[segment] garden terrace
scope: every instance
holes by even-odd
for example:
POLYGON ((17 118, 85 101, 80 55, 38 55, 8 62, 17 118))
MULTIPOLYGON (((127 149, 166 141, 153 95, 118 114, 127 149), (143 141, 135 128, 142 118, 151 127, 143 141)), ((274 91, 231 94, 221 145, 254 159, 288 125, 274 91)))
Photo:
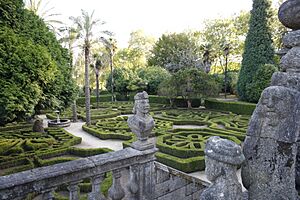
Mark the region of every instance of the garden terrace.
MULTIPOLYGON (((72 146, 81 143, 81 138, 74 136, 60 128, 47 128, 44 133, 32 132, 30 128, 18 128, 22 126, 16 126, 17 128, 10 128, 0 132, 0 174, 3 175, 14 173, 38 167, 45 166, 77 159, 83 157, 109 152, 112 150, 99 148, 100 149, 78 149, 72 146)), ((28 126, 26 125, 22 127, 28 126)))
MULTIPOLYGON (((205 168, 204 161, 204 145, 209 136, 219 136, 233 141, 239 144, 244 140, 249 120, 249 116, 237 115, 237 114, 198 109, 189 110, 185 109, 175 109, 171 110, 156 111, 152 114, 154 118, 156 125, 152 132, 152 136, 156 136, 156 145, 159 151, 156 155, 158 161, 185 172, 192 172, 202 170, 205 168), (186 127, 182 128, 178 125, 189 125, 186 127), (190 126, 192 128, 186 128, 190 126)), ((127 116, 112 117, 114 118, 99 119, 95 124, 88 126, 84 125, 83 129, 93 135, 102 139, 118 139, 125 140, 123 144, 124 147, 128 147, 136 139, 129 129, 127 123, 127 116)))
MULTIPOLYGON (((100 185, 104 178, 106 173, 112 171, 113 177, 113 184, 111 188, 110 195, 111 199, 121 199, 124 195, 124 190, 120 184, 121 171, 130 166, 133 169, 145 165, 149 162, 153 161, 155 149, 142 152, 129 148, 120 151, 99 155, 98 155, 65 163, 55 165, 47 167, 38 168, 33 170, 2 177, 0 177, 0 198, 4 200, 7 199, 21 199, 25 197, 30 193, 42 194, 44 199, 53 199, 53 193, 56 188, 64 184, 68 185, 70 199, 79 199, 79 184, 82 180, 91 178, 92 190, 88 195, 89 199, 94 199, 96 196, 101 195, 100 185)), ((138 184, 136 179, 131 179, 129 184, 138 184)), ((132 176, 139 177, 135 170, 131 170, 132 176)), ((138 190, 142 190, 141 186, 138 190)))

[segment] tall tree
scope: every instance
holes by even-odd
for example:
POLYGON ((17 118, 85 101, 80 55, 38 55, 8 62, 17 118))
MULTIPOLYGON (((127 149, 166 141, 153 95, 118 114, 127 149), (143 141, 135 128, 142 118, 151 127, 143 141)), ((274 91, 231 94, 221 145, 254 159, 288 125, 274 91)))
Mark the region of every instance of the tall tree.
POLYGON ((209 59, 212 64, 211 68, 213 73, 225 73, 225 64, 226 56, 224 52, 225 47, 228 46, 230 47, 230 54, 228 55, 229 67, 230 70, 239 70, 239 62, 241 59, 244 46, 244 41, 247 34, 248 29, 248 25, 250 14, 246 12, 242 12, 237 15, 226 18, 219 18, 211 20, 206 20, 204 29, 200 33, 200 39, 203 49, 207 49, 209 53, 209 59))
POLYGON ((248 86, 255 80, 254 76, 259 68, 266 64, 272 64, 274 59, 274 49, 272 45, 272 38, 269 26, 269 22, 268 20, 271 16, 271 4, 270 0, 254 0, 249 23, 249 30, 246 38, 242 64, 239 76, 237 87, 237 91, 240 99, 246 101, 251 101, 249 94, 253 94, 253 91, 248 91, 256 89, 248 86))
POLYGON ((152 51, 153 55, 148 61, 148 65, 160 66, 170 71, 171 72, 175 72, 181 69, 186 68, 192 67, 203 68, 203 64, 201 60, 202 59, 202 55, 198 41, 197 35, 193 33, 175 33, 166 35, 164 33, 155 44, 152 51))
POLYGON ((93 34, 94 28, 98 25, 102 25, 106 22, 101 21, 98 19, 94 19, 94 13, 93 11, 90 15, 87 11, 81 10, 82 14, 78 17, 70 17, 70 18, 78 28, 81 40, 83 51, 84 49, 85 65, 85 97, 86 117, 86 124, 89 125, 91 124, 90 105, 90 90, 89 75, 90 57, 90 53, 92 45, 95 41, 93 39, 93 34))
POLYGON ((154 38, 145 34, 142 30, 136 30, 138 31, 134 31, 130 34, 130 38, 128 43, 128 47, 120 49, 118 51, 115 56, 114 62, 116 66, 120 66, 128 68, 134 70, 145 67, 147 63, 147 59, 149 58, 151 54, 151 50, 155 42, 154 38))
POLYGON ((100 39, 101 41, 104 45, 105 46, 110 58, 109 61, 109 63, 111 71, 110 77, 111 79, 111 89, 112 101, 113 103, 116 99, 114 95, 114 64, 114 56, 117 48, 116 44, 116 40, 111 37, 108 39, 101 37, 100 39))
POLYGON ((38 16, 24 8, 23 0, 0 0, 0 11, 4 15, 0 14, 0 77, 1 81, 0 96, 0 123, 4 123, 32 116, 40 109, 58 109, 66 106, 72 102, 76 89, 73 81, 71 77, 71 68, 69 64, 69 55, 66 49, 62 48, 52 32, 50 32, 46 25, 38 16))

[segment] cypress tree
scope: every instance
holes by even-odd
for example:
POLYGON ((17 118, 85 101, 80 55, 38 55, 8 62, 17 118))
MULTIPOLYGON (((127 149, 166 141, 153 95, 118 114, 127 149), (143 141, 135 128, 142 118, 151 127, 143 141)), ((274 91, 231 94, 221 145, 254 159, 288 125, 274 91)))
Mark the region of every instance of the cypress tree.
POLYGON ((237 90, 240 100, 251 102, 253 102, 253 98, 250 95, 256 92, 258 93, 261 91, 252 91, 256 88, 252 88, 253 82, 255 79, 254 77, 258 69, 266 64, 274 64, 274 49, 272 45, 272 41, 271 34, 268 21, 271 16, 271 4, 270 0, 253 0, 253 6, 251 11, 251 15, 249 23, 249 30, 245 42, 243 57, 241 68, 237 85, 237 90))

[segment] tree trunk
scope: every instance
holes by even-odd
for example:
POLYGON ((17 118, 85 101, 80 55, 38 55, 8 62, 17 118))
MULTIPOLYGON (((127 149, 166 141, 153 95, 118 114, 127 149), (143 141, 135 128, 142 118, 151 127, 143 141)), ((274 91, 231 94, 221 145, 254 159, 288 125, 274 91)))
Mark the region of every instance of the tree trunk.
POLYGON ((86 45, 84 50, 85 52, 85 98, 86 116, 86 123, 87 125, 91 125, 90 108, 90 97, 89 80, 89 58, 90 50, 88 45, 86 45))
POLYGON ((99 109, 99 74, 96 74, 96 97, 97 105, 97 109, 99 109))
POLYGON ((188 108, 192 108, 192 105, 191 100, 187 100, 188 108))
POLYGON ((72 120, 73 122, 77 122, 78 120, 77 113, 76 100, 74 100, 74 102, 72 106, 72 120))
POLYGON ((110 57, 111 57, 110 60, 111 76, 111 88, 112 102, 114 102, 114 91, 113 86, 114 88, 114 83, 113 68, 113 56, 111 52, 110 57))

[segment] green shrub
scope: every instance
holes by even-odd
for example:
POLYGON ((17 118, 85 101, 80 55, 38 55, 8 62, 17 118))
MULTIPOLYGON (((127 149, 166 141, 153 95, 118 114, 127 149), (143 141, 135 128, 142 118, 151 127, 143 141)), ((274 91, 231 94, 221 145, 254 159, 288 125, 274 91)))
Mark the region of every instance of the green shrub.
MULTIPOLYGON (((111 101, 111 95, 109 94, 105 95, 100 95, 99 101, 102 102, 107 102, 111 101)), ((85 97, 79 97, 77 100, 77 104, 82 105, 86 104, 85 103, 85 97)), ((90 101, 91 105, 93 103, 96 103, 96 96, 91 96, 90 101)))
POLYGON ((85 149, 73 147, 70 147, 68 150, 69 153, 74 155, 82 157, 86 157, 95 155, 107 153, 112 151, 111 149, 105 148, 89 148, 85 149))
POLYGON ((262 66, 260 66, 260 67, 255 74, 253 78, 253 82, 247 85, 246 88, 246 93, 249 102, 257 103, 260 97, 263 90, 269 86, 270 86, 272 75, 279 69, 274 65, 270 64, 266 64, 262 66))
POLYGON ((224 102, 213 99, 206 99, 204 105, 205 103, 205 108, 208 109, 219 110, 232 112, 237 114, 252 115, 253 112, 256 107, 256 104, 247 103, 243 102, 224 102))
POLYGON ((70 157, 56 157, 58 158, 54 158, 47 160, 41 160, 40 162, 42 166, 48 166, 60 163, 71 161, 75 160, 78 158, 70 157))
POLYGON ((89 126, 83 125, 82 128, 85 131, 96 137, 100 138, 101 139, 115 139, 128 140, 132 139, 132 133, 121 132, 106 130, 97 129, 95 126, 89 126))
POLYGON ((180 158, 159 152, 157 152, 156 155, 157 161, 158 161, 166 165, 187 173, 189 173, 197 171, 203 171, 205 168, 205 161, 204 156, 200 156, 189 158, 180 158))

